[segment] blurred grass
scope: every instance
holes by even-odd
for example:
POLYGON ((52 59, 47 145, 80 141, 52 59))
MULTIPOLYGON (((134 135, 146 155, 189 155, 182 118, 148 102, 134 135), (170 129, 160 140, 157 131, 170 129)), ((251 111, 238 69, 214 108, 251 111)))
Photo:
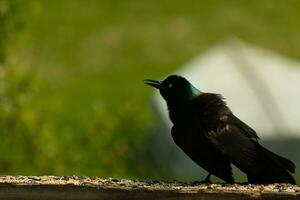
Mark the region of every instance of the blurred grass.
MULTIPOLYGON (((279 1, 281 0, 221 1, 214 0, 206 1, 160 1, 82 0, 46 1, 2 0, 2 11, 6 4, 10 6, 8 21, 15 26, 14 30, 1 31, 6 34, 5 39, 0 40, 0 50, 5 49, 6 58, 4 64, 26 69, 34 75, 31 86, 34 92, 28 91, 30 98, 24 106, 30 111, 31 115, 24 114, 24 125, 28 124, 27 120, 32 119, 31 128, 22 128, 18 136, 11 136, 6 140, 0 140, 1 152, 7 156, 0 158, 0 172, 14 174, 50 174, 63 175, 67 174, 130 177, 146 177, 150 174, 144 139, 148 129, 152 124, 153 118, 149 104, 150 90, 141 83, 144 78, 162 78, 169 73, 223 38, 235 35, 247 41, 295 58, 300 58, 300 1, 295 0, 279 1)), ((18 76, 14 79, 19 80, 18 76)))

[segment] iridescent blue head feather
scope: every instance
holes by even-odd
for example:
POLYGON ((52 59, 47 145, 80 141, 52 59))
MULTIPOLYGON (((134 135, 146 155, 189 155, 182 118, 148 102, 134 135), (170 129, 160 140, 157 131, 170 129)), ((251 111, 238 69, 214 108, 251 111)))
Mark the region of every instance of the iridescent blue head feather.
POLYGON ((167 102, 171 101, 174 102, 180 102, 189 100, 201 94, 201 91, 196 88, 188 81, 183 77, 176 75, 171 75, 164 80, 162 81, 158 81, 147 79, 146 78, 145 83, 160 90, 160 93, 167 102))
POLYGON ((191 91, 192 91, 192 95, 193 97, 197 96, 201 94, 201 91, 199 90, 191 84, 190 83, 191 91))

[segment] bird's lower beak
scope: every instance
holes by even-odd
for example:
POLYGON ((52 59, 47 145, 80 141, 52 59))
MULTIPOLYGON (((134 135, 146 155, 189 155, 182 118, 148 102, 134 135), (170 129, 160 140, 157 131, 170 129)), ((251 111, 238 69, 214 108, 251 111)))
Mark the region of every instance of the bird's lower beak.
POLYGON ((158 89, 162 89, 162 84, 161 83, 163 82, 160 81, 148 79, 145 79, 144 82, 145 84, 149 85, 158 89))

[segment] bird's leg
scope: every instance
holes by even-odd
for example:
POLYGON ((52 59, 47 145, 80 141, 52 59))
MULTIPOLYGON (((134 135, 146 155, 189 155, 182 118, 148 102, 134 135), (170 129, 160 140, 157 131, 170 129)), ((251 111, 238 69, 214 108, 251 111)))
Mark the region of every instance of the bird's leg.
POLYGON ((210 171, 209 173, 205 179, 200 182, 202 183, 211 183, 210 177, 211 175, 210 171))
POLYGON ((209 173, 205 179, 201 181, 195 181, 191 182, 191 186, 192 185, 204 184, 211 183, 210 177, 211 175, 210 171, 209 173))

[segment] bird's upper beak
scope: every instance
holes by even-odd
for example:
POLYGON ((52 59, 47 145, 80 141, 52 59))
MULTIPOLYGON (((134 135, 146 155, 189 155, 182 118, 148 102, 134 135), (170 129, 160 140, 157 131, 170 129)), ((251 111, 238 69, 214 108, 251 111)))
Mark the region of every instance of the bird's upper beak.
POLYGON ((158 89, 162 89, 162 81, 153 80, 149 79, 145 79, 144 82, 145 84, 149 85, 158 89))

